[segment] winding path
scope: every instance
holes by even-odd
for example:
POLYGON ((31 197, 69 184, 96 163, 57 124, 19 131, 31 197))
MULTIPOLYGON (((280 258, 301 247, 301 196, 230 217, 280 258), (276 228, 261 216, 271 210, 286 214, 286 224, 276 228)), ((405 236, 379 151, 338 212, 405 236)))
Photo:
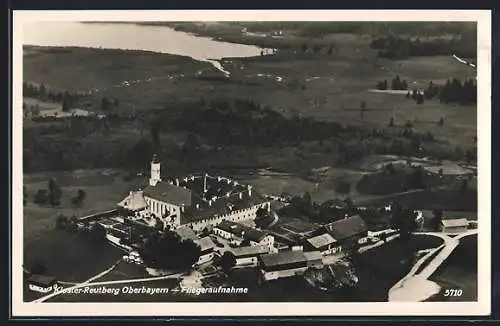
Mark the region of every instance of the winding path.
POLYGON ((428 279, 441 265, 450 255, 460 243, 460 239, 468 235, 477 234, 477 230, 471 230, 452 238, 444 233, 430 232, 418 233, 440 237, 445 241, 442 245, 429 252, 416 263, 405 277, 398 282, 389 290, 388 301, 423 301, 439 291, 440 286, 428 279), (439 252, 420 273, 417 273, 421 266, 433 255, 439 251, 439 252))
POLYGON ((127 279, 123 280, 118 280, 98 282, 91 282, 105 275, 113 270, 117 266, 119 262, 118 262, 106 270, 81 283, 75 285, 68 288, 64 289, 64 291, 53 292, 50 294, 41 298, 37 299, 31 302, 38 303, 43 302, 56 296, 86 286, 97 286, 118 284, 122 284, 126 283, 128 284, 142 282, 161 280, 169 279, 178 278, 184 274, 182 273, 177 273, 161 276, 142 278, 127 279))

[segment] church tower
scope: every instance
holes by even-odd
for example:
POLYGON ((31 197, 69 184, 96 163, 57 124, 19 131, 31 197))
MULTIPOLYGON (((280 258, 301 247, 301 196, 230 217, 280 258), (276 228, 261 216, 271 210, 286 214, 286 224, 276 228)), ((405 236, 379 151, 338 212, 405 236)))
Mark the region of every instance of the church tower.
POLYGON ((161 165, 158 158, 156 154, 154 154, 151 163, 151 167, 149 184, 152 186, 156 186, 157 183, 161 181, 161 165))

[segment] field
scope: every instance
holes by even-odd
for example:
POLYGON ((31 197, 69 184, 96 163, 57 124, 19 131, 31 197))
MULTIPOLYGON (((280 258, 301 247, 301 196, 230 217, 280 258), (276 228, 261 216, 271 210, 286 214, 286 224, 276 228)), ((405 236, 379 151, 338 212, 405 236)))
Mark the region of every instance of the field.
POLYGON ((52 230, 34 240, 24 246, 24 262, 25 266, 29 271, 31 266, 39 262, 44 264, 47 268, 46 274, 55 277, 60 281, 71 282, 83 281, 113 265, 122 255, 122 251, 112 246, 107 243, 99 244, 92 242, 88 235, 81 233, 73 233, 62 230, 52 230))
POLYGON ((83 171, 76 171, 70 172, 59 172, 30 174, 24 176, 24 185, 26 188, 28 197, 26 205, 23 210, 24 217, 23 234, 25 244, 28 245, 39 237, 55 228, 55 218, 60 214, 70 217, 74 215, 78 217, 87 215, 115 208, 117 202, 124 198, 127 193, 136 186, 139 181, 124 181, 120 174, 109 175, 105 170, 83 171), (62 191, 61 206, 53 208, 47 205, 43 206, 33 203, 34 196, 39 189, 47 189, 49 178, 55 178, 62 191), (76 196, 79 189, 84 190, 86 194, 86 198, 81 208, 74 208, 71 204, 71 198, 76 196))
POLYGON ((431 277, 430 280, 434 281, 442 287, 442 291, 434 297, 429 300, 433 301, 477 301, 477 286, 478 277, 477 270, 478 266, 477 257, 478 253, 477 248, 477 235, 472 235, 462 238, 459 245, 431 277), (456 297, 445 297, 444 293, 448 289, 459 289, 463 291, 463 295, 456 297))
MULTIPOLYGON (((305 54, 285 52, 277 55, 252 58, 233 58, 223 66, 231 72, 231 77, 223 82, 198 78, 194 75, 200 70, 208 70, 217 76, 217 71, 210 65, 183 57, 145 52, 72 48, 68 49, 30 48, 30 55, 24 57, 24 77, 26 81, 75 90, 97 89, 95 97, 119 98, 122 108, 136 107, 141 110, 163 109, 187 98, 196 99, 203 97, 207 99, 223 97, 245 99, 251 99, 286 115, 304 114, 316 118, 374 127, 385 127, 391 117, 395 117, 395 123, 400 125, 411 119, 417 131, 430 131, 441 139, 446 137, 456 144, 471 143, 476 129, 476 111, 474 107, 462 107, 442 104, 435 100, 427 101, 421 106, 402 95, 371 93, 368 89, 373 89, 378 81, 385 79, 391 80, 397 75, 406 80, 411 87, 426 87, 429 82, 441 83, 451 76, 461 79, 474 76, 472 70, 449 56, 414 58, 397 61, 376 58, 376 51, 369 49, 369 40, 346 34, 326 36, 322 42, 332 42, 339 46, 336 54, 305 54), (360 104, 366 102, 364 118, 360 119, 360 104), (445 118, 444 126, 437 129, 437 122, 441 117, 445 118), (128 87, 119 86, 123 81, 136 81, 128 87), (282 78, 280 82, 265 75, 282 78)), ((291 36, 280 41, 296 45, 297 41, 291 36)))

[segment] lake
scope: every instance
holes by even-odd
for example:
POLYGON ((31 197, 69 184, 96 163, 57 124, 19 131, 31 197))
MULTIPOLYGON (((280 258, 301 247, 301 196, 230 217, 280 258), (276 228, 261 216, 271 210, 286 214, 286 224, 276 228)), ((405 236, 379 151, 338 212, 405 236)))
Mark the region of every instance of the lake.
POLYGON ((178 55, 187 56, 200 61, 209 61, 218 69, 227 73, 217 61, 224 57, 248 57, 261 55, 261 48, 255 46, 216 41, 206 37, 199 37, 188 33, 177 31, 172 28, 163 26, 140 25, 128 23, 88 23, 63 21, 57 22, 43 21, 39 22, 26 22, 22 28, 22 35, 23 45, 48 46, 67 46, 148 51, 178 55))

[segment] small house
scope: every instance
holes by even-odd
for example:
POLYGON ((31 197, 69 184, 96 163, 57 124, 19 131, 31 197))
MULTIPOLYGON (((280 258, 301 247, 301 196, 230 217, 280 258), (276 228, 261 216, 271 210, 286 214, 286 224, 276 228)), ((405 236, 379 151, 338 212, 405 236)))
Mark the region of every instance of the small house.
POLYGON ((344 247, 348 247, 354 242, 358 242, 362 239, 367 239, 368 230, 366 224, 360 215, 355 215, 324 225, 324 231, 330 234, 340 245, 344 247))
POLYGON ((248 247, 243 247, 231 249, 231 253, 232 253, 236 260, 236 266, 257 266, 258 260, 258 255, 269 254, 269 248, 262 246, 246 246, 248 247))
POLYGON ((265 246, 271 249, 274 245, 274 237, 267 232, 238 223, 226 220, 222 220, 213 230, 214 233, 219 236, 230 241, 233 245, 240 245, 246 240, 250 246, 265 246))
POLYGON ((215 245, 211 238, 207 236, 196 241, 194 242, 199 245, 201 249, 201 253, 199 258, 197 264, 202 264, 211 261, 214 257, 214 251, 215 245))
POLYGON ((306 255, 303 251, 285 251, 281 252, 258 256, 258 263, 263 280, 267 281, 282 278, 290 277, 303 274, 309 267, 314 266, 318 264, 318 254, 310 254, 306 255))
POLYGON ((304 255, 307 261, 307 265, 308 267, 317 268, 321 268, 324 266, 323 263, 323 256, 321 252, 317 251, 310 251, 308 252, 304 252, 304 255))
POLYGON ((48 293, 52 291, 57 283, 56 279, 53 277, 41 275, 38 275, 34 274, 29 277, 28 282, 28 286, 31 291, 42 293, 48 293))
POLYGON ((325 255, 334 254, 340 251, 339 243, 328 233, 323 233, 323 234, 310 238, 306 240, 306 251, 318 251, 325 255))
POLYGON ((465 218, 458 218, 454 219, 443 219, 442 222, 442 232, 447 233, 458 233, 467 232, 468 230, 468 220, 465 218))

